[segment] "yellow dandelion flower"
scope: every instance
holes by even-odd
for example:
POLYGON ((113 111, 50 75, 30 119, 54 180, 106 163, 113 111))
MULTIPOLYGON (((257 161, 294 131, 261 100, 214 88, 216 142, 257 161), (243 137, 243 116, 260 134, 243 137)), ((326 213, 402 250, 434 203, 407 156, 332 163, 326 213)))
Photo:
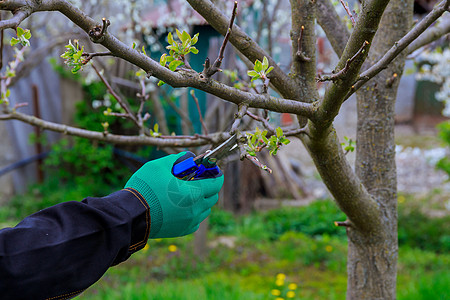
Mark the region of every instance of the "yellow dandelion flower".
POLYGON ((284 280, 277 279, 275 283, 277 286, 283 286, 284 284, 284 280))
POLYGON ((328 252, 332 252, 333 251, 333 247, 331 245, 327 245, 325 248, 326 251, 328 252))
POLYGON ((279 296, 281 293, 281 291, 277 289, 272 289, 271 294, 274 296, 279 296))
POLYGON ((144 246, 143 251, 146 251, 150 248, 148 243, 144 246))
POLYGON ((286 275, 282 273, 278 273, 276 276, 276 279, 279 280, 285 280, 286 276, 286 275))
POLYGON ((177 246, 175 245, 170 245, 168 248, 169 251, 172 252, 176 252, 177 250, 177 246))
POLYGON ((292 290, 296 290, 298 286, 296 285, 298 284, 292 283, 291 283, 288 285, 288 289, 292 290))
POLYGON ((286 293, 286 297, 289 298, 294 298, 295 296, 295 292, 293 291, 289 291, 286 293))
POLYGON ((405 197, 403 195, 399 195, 401 196, 398 196, 398 203, 404 203, 405 201, 405 197))
POLYGON ((284 300, 284 298, 278 297, 274 300, 284 300))

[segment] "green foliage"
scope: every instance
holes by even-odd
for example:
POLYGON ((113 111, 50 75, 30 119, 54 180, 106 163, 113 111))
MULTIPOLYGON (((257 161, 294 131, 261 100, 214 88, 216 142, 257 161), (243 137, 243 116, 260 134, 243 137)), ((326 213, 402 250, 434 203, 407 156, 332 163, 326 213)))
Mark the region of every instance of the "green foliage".
POLYGON ((342 240, 335 237, 331 237, 327 234, 311 237, 303 233, 297 232, 289 231, 280 236, 279 241, 274 243, 274 247, 272 247, 272 255, 278 258, 292 262, 298 261, 305 266, 313 266, 321 268, 328 268, 337 271, 344 271, 346 263, 346 247, 342 240))
MULTIPOLYGON (((185 64, 185 56, 189 54, 189 53, 198 54, 198 49, 194 46, 198 40, 199 33, 195 34, 192 38, 186 31, 181 32, 176 28, 176 34, 179 41, 175 40, 171 32, 169 32, 167 38, 169 44, 166 48, 170 51, 168 56, 165 52, 160 59, 160 64, 163 66, 167 66, 171 71, 175 71, 177 67, 185 64)), ((165 83, 160 80, 157 85, 161 86, 165 83)))
POLYGON ((97 145, 87 139, 75 138, 70 143, 68 139, 63 139, 51 146, 52 150, 49 156, 45 161, 45 166, 51 176, 58 178, 63 182, 72 182, 78 185, 86 185, 97 186, 99 190, 93 189, 97 193, 109 186, 119 187, 126 179, 119 175, 118 169, 124 171, 116 162, 113 153, 113 146, 109 145, 97 145))
POLYGON ((273 66, 269 67, 269 63, 267 57, 264 56, 263 61, 263 62, 256 60, 254 65, 254 69, 252 70, 247 71, 248 76, 252 77, 251 81, 253 82, 254 81, 258 79, 262 79, 264 81, 267 77, 268 74, 273 70, 273 66))
POLYGON ((8 105, 9 103, 9 99, 8 99, 10 95, 10 91, 8 88, 5 93, 2 92, 0 96, 0 104, 4 104, 8 105))
POLYGON ((331 236, 334 235, 344 237, 345 235, 345 230, 334 225, 334 221, 345 220, 346 218, 345 214, 339 210, 337 206, 330 200, 324 201, 317 201, 305 207, 291 208, 285 208, 269 211, 263 215, 263 221, 270 230, 273 238, 277 238, 285 233, 290 231, 299 232, 312 236, 316 236, 326 234, 331 236))
POLYGON ((86 61, 83 56, 84 51, 84 47, 79 45, 78 40, 74 40, 74 44, 72 44, 72 41, 69 41, 69 44, 65 46, 66 50, 61 56, 65 60, 65 64, 70 67, 72 68, 71 71, 74 75, 75 74, 86 64, 86 61))
POLYGON ((247 143, 245 147, 246 150, 249 155, 256 156, 256 153, 261 151, 263 148, 267 147, 271 155, 276 155, 281 145, 286 145, 291 142, 285 137, 281 128, 280 127, 276 128, 276 134, 271 136, 270 138, 266 138, 267 132, 268 134, 267 130, 262 131, 257 127, 254 134, 247 133, 247 143))
POLYGON ((17 27, 16 34, 17 34, 17 38, 12 37, 10 43, 11 46, 14 46, 18 44, 21 44, 23 47, 30 46, 30 44, 29 40, 31 37, 32 36, 30 30, 26 29, 22 29, 21 27, 17 27))
POLYGON ((212 232, 217 233, 215 234, 223 235, 235 233, 236 227, 236 221, 232 213, 221 209, 213 209, 211 214, 209 218, 209 225, 211 228, 212 232))
POLYGON ((439 252, 446 252, 450 251, 450 216, 446 216, 441 218, 432 218, 427 216, 422 212, 421 212, 419 207, 414 207, 408 208, 401 205, 399 206, 398 225, 399 223, 398 234, 399 244, 439 252))
MULTIPOLYGON (((446 121, 442 123, 441 123, 437 126, 438 130, 438 134, 440 138, 447 147, 450 147, 450 121, 446 121)), ((447 155, 446 157, 441 158, 437 163, 436 167, 444 171, 450 176, 450 159, 447 155)))
POLYGON ((349 152, 353 152, 355 150, 356 142, 346 136, 344 136, 345 142, 341 143, 342 148, 343 147, 346 154, 349 152))

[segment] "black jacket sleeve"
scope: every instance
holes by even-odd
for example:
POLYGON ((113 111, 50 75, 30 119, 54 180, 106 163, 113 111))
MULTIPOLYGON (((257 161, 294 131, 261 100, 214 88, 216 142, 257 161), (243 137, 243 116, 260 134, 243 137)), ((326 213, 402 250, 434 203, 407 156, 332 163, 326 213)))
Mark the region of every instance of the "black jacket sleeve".
POLYGON ((150 230, 150 219, 149 208, 144 198, 135 189, 127 188, 102 198, 87 198, 80 202, 75 201, 62 203, 30 215, 13 228, 7 228, 0 230, 0 299, 68 299, 77 295, 94 283, 104 274, 109 267, 126 260, 131 254, 145 246, 150 230))

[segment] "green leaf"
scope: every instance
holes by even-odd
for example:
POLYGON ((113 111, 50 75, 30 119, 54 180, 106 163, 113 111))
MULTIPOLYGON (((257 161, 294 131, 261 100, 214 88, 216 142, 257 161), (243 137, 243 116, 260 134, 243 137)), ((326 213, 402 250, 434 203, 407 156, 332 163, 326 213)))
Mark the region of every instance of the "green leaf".
POLYGON ((176 33, 180 41, 183 41, 182 34, 178 29, 176 29, 176 33))
POLYGON ((259 74, 258 75, 252 78, 251 81, 252 82, 256 80, 261 78, 259 74))
POLYGON ((248 70, 250 71, 247 71, 248 76, 255 77, 255 76, 259 76, 259 73, 253 70, 248 70))
POLYGON ((166 58, 167 54, 165 53, 161 56, 160 60, 160 64, 161 66, 165 66, 166 62, 166 58))
POLYGON ((182 42, 182 49, 184 49, 188 48, 188 46, 190 42, 190 38, 187 39, 182 42))
POLYGON ((165 84, 165 82, 161 80, 157 83, 157 86, 161 86, 165 84))
POLYGON ((291 141, 288 139, 285 138, 280 141, 280 142, 285 145, 289 144, 291 141))
POLYGON ((270 73, 273 69, 273 66, 270 66, 265 73, 266 75, 270 73))
MULTIPOLYGON (((133 42, 132 47, 132 49, 135 49, 137 45, 136 42, 133 42)), ((67 46, 66 45, 66 47, 67 47, 67 46)))
POLYGON ((256 72, 261 72, 262 70, 262 65, 261 61, 257 60, 256 60, 255 64, 254 69, 256 72))
POLYGON ((268 57, 264 56, 262 64, 262 70, 265 71, 268 67, 269 63, 267 58, 268 57))
POLYGON ((20 42, 19 40, 13 37, 12 39, 11 37, 10 45, 13 46, 14 46, 20 42))
POLYGON ((172 61, 169 65, 169 69, 172 71, 175 71, 177 67, 181 65, 181 64, 185 64, 183 62, 178 60, 176 60, 172 61))
POLYGON ((190 47, 189 49, 191 53, 192 52, 194 54, 198 54, 199 50, 198 49, 194 47, 190 47))
POLYGON ((23 36, 24 36, 25 39, 30 39, 32 35, 31 34, 30 30, 26 30, 23 36))
POLYGON ((143 54, 147 56, 144 44, 142 47, 142 52, 145 53, 143 54))
POLYGON ((167 37, 168 39, 168 43, 170 44, 174 44, 174 42, 173 37, 171 32, 169 32, 167 37))
POLYGON ((155 123, 154 126, 154 132, 157 133, 158 133, 159 129, 159 127, 158 123, 155 123))
POLYGON ((190 43, 191 38, 189 34, 185 31, 183 31, 182 35, 181 40, 184 44, 185 41, 189 41, 189 43, 190 43))
POLYGON ((195 34, 193 38, 191 40, 191 45, 195 45, 197 43, 199 34, 198 32, 197 34, 195 34))
POLYGON ((281 137, 283 135, 283 131, 282 131, 281 127, 277 127, 276 130, 277 137, 281 137))
POLYGON ((17 36, 20 37, 24 34, 24 29, 23 29, 19 27, 17 27, 17 36))

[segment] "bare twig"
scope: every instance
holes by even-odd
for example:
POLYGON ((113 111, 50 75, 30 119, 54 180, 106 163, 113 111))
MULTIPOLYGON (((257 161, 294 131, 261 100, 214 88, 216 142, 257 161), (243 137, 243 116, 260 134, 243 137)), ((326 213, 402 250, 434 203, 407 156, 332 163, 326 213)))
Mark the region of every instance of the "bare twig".
POLYGON ((24 102, 20 103, 15 104, 13 110, 15 110, 19 108, 28 106, 28 103, 24 102))
POLYGON ((238 130, 238 128, 241 122, 247 111, 248 107, 249 106, 245 104, 241 104, 238 108, 238 111, 235 115, 235 119, 231 127, 230 134, 231 135, 235 134, 238 130))
POLYGON ((275 130, 271 124, 270 126, 269 119, 266 117, 261 117, 252 113, 249 111, 248 111, 245 113, 253 119, 262 123, 264 127, 268 130, 268 133, 273 134, 275 133, 275 130))
POLYGON ((319 75, 316 80, 320 82, 327 81, 335 81, 342 78, 348 71, 351 64, 358 56, 362 54, 367 45, 369 45, 369 41, 365 41, 361 47, 354 56, 347 60, 345 65, 343 69, 342 69, 336 73, 330 75, 324 76, 323 77, 319 75))
POLYGON ((350 227, 352 226, 350 222, 348 220, 346 221, 336 221, 334 222, 335 226, 350 227))
POLYGON ((211 77, 213 75, 219 71, 220 71, 220 68, 224 55, 225 48, 228 42, 232 29, 233 25, 237 12, 237 7, 238 3, 239 2, 235 1, 233 11, 230 20, 227 32, 225 36, 222 44, 220 48, 218 56, 212 66, 210 66, 210 63, 208 57, 204 64, 205 68, 203 72, 204 76, 207 78, 211 77))
POLYGON ((204 121, 200 107, 198 98, 195 95, 194 89, 193 91, 192 89, 190 93, 196 104, 197 109, 198 111, 200 122, 201 122, 204 134, 206 134, 207 136, 208 132, 207 127, 204 121))
POLYGON ((444 14, 441 18, 438 24, 428 29, 415 40, 407 47, 406 51, 410 54, 422 47, 436 40, 449 33, 450 33, 450 14, 444 14))
POLYGON ((92 66, 98 76, 104 84, 108 90, 109 92, 119 104, 125 111, 126 113, 126 117, 133 121, 138 127, 141 130, 142 126, 135 116, 131 111, 124 101, 114 90, 106 79, 101 73, 95 65, 96 64, 92 64, 92 66))
POLYGON ((84 59, 83 64, 87 64, 91 59, 95 57, 108 56, 113 56, 113 54, 110 51, 106 52, 100 52, 88 53, 84 53, 81 55, 85 57, 84 59))
POLYGON ((340 58, 348 41, 350 34, 347 28, 342 21, 340 17, 337 13, 335 8, 330 0, 318 0, 316 2, 318 7, 317 12, 317 21, 324 31, 327 37, 335 52, 340 58))
POLYGON ((298 59, 301 61, 308 62, 312 59, 306 56, 305 55, 302 50, 302 42, 303 38, 304 26, 301 26, 301 29, 300 34, 297 41, 298 41, 298 48, 296 54, 297 59, 298 59))
POLYGON ((346 3, 342 0, 340 0, 340 2, 349 16, 353 26, 357 25, 356 24, 356 22, 348 6, 348 3, 346 3))

